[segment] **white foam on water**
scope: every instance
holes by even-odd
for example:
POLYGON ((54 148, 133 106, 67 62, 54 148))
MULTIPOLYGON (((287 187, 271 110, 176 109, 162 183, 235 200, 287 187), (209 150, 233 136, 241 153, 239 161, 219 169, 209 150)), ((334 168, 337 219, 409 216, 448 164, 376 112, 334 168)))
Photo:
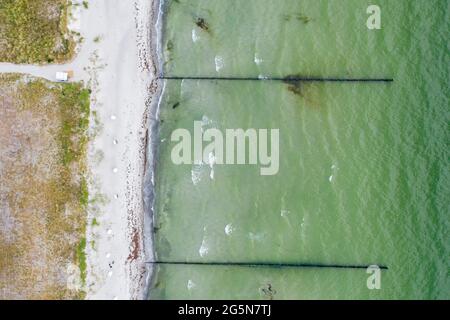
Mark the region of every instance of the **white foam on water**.
POLYGON ((255 54, 254 59, 255 64, 259 65, 263 63, 264 60, 261 58, 257 56, 259 55, 255 54))
POLYGON ((200 37, 197 33, 196 29, 192 29, 192 40, 195 44, 200 38, 200 37))
POLYGON ((203 257, 207 255, 209 251, 209 248, 207 244, 206 237, 206 230, 207 232, 206 225, 203 229, 203 234, 204 232, 202 243, 199 249, 199 253, 201 257, 203 257))
POLYGON ((249 239, 253 241, 261 241, 263 239, 264 235, 265 234, 260 233, 256 234, 251 232, 248 235, 249 239))
POLYGON ((290 211, 288 210, 282 209, 280 212, 281 217, 287 217, 290 213, 290 211))
POLYGON ((214 180, 215 173, 214 170, 214 166, 216 163, 216 158, 213 152, 210 152, 208 155, 208 164, 211 170, 210 171, 210 179, 213 180, 214 180))
MULTIPOLYGON (((205 163, 201 161, 193 165, 191 171, 191 178, 194 185, 197 185, 202 179, 203 174, 206 174, 206 166, 209 166, 210 170, 209 176, 211 180, 214 180, 215 174, 214 170, 214 166, 216 163, 216 159, 215 154, 211 152, 208 154, 208 158, 207 163, 205 163)), ((213 123, 208 117, 204 115, 202 118, 202 131, 204 131, 203 127, 211 125, 213 123)))
POLYGON ((201 246, 199 249, 199 253, 201 257, 203 257, 207 255, 209 250, 208 245, 207 247, 206 239, 203 239, 201 246))
POLYGON ((234 230, 234 229, 231 223, 226 225, 224 231, 225 229, 225 234, 229 236, 231 235, 234 230))
POLYGON ((192 280, 188 280, 187 285, 187 289, 190 290, 194 289, 196 286, 196 285, 192 280))
POLYGON ((329 177, 329 181, 330 183, 334 181, 335 179, 335 174, 338 169, 338 168, 334 163, 331 167, 332 174, 329 177))
POLYGON ((203 134, 205 130, 213 127, 214 126, 214 122, 205 115, 203 115, 202 117, 202 121, 201 128, 203 134))
POLYGON ((219 56, 216 56, 215 59, 215 64, 216 72, 220 72, 219 71, 224 68, 224 64, 223 57, 219 56))
POLYGON ((208 162, 211 169, 213 169, 213 168, 216 163, 216 158, 213 152, 210 152, 208 156, 208 160, 209 160, 208 162))
POLYGON ((193 184, 196 185, 201 181, 202 175, 202 164, 195 164, 192 166, 191 173, 191 179, 193 184))

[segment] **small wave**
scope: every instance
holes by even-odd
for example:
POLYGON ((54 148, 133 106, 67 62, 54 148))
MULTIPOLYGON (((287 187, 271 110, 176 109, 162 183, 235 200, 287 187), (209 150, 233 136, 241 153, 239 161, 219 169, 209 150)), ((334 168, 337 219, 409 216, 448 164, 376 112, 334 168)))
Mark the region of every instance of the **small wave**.
POLYGON ((196 29, 193 29, 192 32, 192 40, 195 44, 200 38, 200 37, 197 33, 196 29))
POLYGON ((208 156, 209 159, 207 160, 209 160, 208 163, 211 169, 213 169, 214 166, 216 162, 216 158, 213 152, 210 152, 208 156))
POLYGON ((207 117, 208 116, 204 115, 202 117, 202 125, 201 123, 202 132, 203 132, 207 129, 214 128, 215 126, 215 122, 207 117))
POLYGON ((196 285, 192 280, 188 280, 187 285, 187 289, 190 290, 194 289, 196 286, 196 285))
POLYGON ((226 224, 224 231, 225 229, 225 234, 229 236, 231 235, 234 230, 234 229, 231 223, 227 225, 226 224))
POLYGON ((210 179, 213 180, 215 175, 214 166, 216 162, 216 158, 213 152, 210 152, 208 156, 208 163, 210 167, 211 171, 210 172, 210 179))
POLYGON ((289 212, 291 211, 282 209, 280 212, 281 217, 286 217, 291 213, 289 212))
POLYGON ((260 241, 264 238, 264 234, 262 233, 257 233, 257 234, 250 232, 248 235, 249 239, 253 241, 260 241))
POLYGON ((255 54, 254 59, 255 64, 259 65, 263 63, 264 60, 261 58, 257 56, 259 55, 255 54))
POLYGON ((195 164, 192 166, 191 175, 191 179, 193 184, 196 185, 201 181, 202 177, 202 173, 203 163, 199 163, 201 164, 195 164))
POLYGON ((208 245, 207 247, 206 239, 203 239, 201 246, 199 249, 199 253, 201 257, 203 257, 207 255, 209 250, 208 245))
POLYGON ((216 56, 215 59, 215 64, 216 72, 220 72, 219 71, 224 68, 224 64, 223 57, 219 56, 216 56))

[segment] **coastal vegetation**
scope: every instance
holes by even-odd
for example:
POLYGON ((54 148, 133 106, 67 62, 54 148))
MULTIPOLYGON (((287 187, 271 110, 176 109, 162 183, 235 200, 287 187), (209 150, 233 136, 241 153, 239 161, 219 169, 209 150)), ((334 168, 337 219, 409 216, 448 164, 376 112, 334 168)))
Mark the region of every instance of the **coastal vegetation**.
POLYGON ((50 63, 59 63, 69 60, 73 57, 75 47, 74 34, 68 30, 69 9, 72 2, 66 0, 0 0, 0 61, 16 63, 37 63, 41 64, 50 63))
POLYGON ((90 95, 88 90, 78 83, 57 84, 27 76, 12 74, 0 74, 0 81, 0 148, 0 173, 1 177, 0 192, 0 210, 2 214, 0 223, 0 298, 55 299, 83 298, 86 279, 86 214, 89 196, 86 179, 86 154, 90 109, 90 95))

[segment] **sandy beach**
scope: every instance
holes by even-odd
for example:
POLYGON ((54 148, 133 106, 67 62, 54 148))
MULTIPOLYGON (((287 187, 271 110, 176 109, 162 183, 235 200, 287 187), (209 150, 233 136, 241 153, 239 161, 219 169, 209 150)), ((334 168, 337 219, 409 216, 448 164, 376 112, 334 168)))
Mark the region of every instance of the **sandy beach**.
MULTIPOLYGON (((151 253, 151 239, 145 239, 148 245, 144 246, 144 210, 143 187, 146 164, 146 148, 152 108, 157 87, 153 62, 150 51, 150 40, 153 36, 151 20, 154 16, 153 2, 146 0, 91 0, 87 9, 80 5, 73 8, 70 29, 80 33, 83 40, 78 46, 75 60, 63 65, 17 65, 0 62, 0 72, 29 74, 54 81, 57 71, 73 70, 74 76, 70 81, 82 81, 91 91, 91 139, 88 146, 89 186, 89 200, 87 239, 87 268, 86 299, 143 299, 146 295, 146 280, 149 276, 145 263, 151 253)), ((68 286, 75 286, 77 282, 75 271, 68 267, 68 286)))

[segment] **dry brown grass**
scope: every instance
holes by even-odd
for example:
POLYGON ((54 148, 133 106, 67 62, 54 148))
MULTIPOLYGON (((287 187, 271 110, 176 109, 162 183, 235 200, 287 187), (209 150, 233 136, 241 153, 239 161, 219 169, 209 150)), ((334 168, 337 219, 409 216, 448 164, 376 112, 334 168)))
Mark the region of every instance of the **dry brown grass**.
POLYGON ((83 290, 67 287, 68 274, 67 269, 70 264, 79 265, 82 277, 85 271, 83 248, 79 248, 85 236, 87 193, 84 177, 87 121, 89 116, 89 94, 78 84, 52 84, 45 81, 9 74, 0 76, 0 288, 0 299, 58 299, 83 298, 83 290))

